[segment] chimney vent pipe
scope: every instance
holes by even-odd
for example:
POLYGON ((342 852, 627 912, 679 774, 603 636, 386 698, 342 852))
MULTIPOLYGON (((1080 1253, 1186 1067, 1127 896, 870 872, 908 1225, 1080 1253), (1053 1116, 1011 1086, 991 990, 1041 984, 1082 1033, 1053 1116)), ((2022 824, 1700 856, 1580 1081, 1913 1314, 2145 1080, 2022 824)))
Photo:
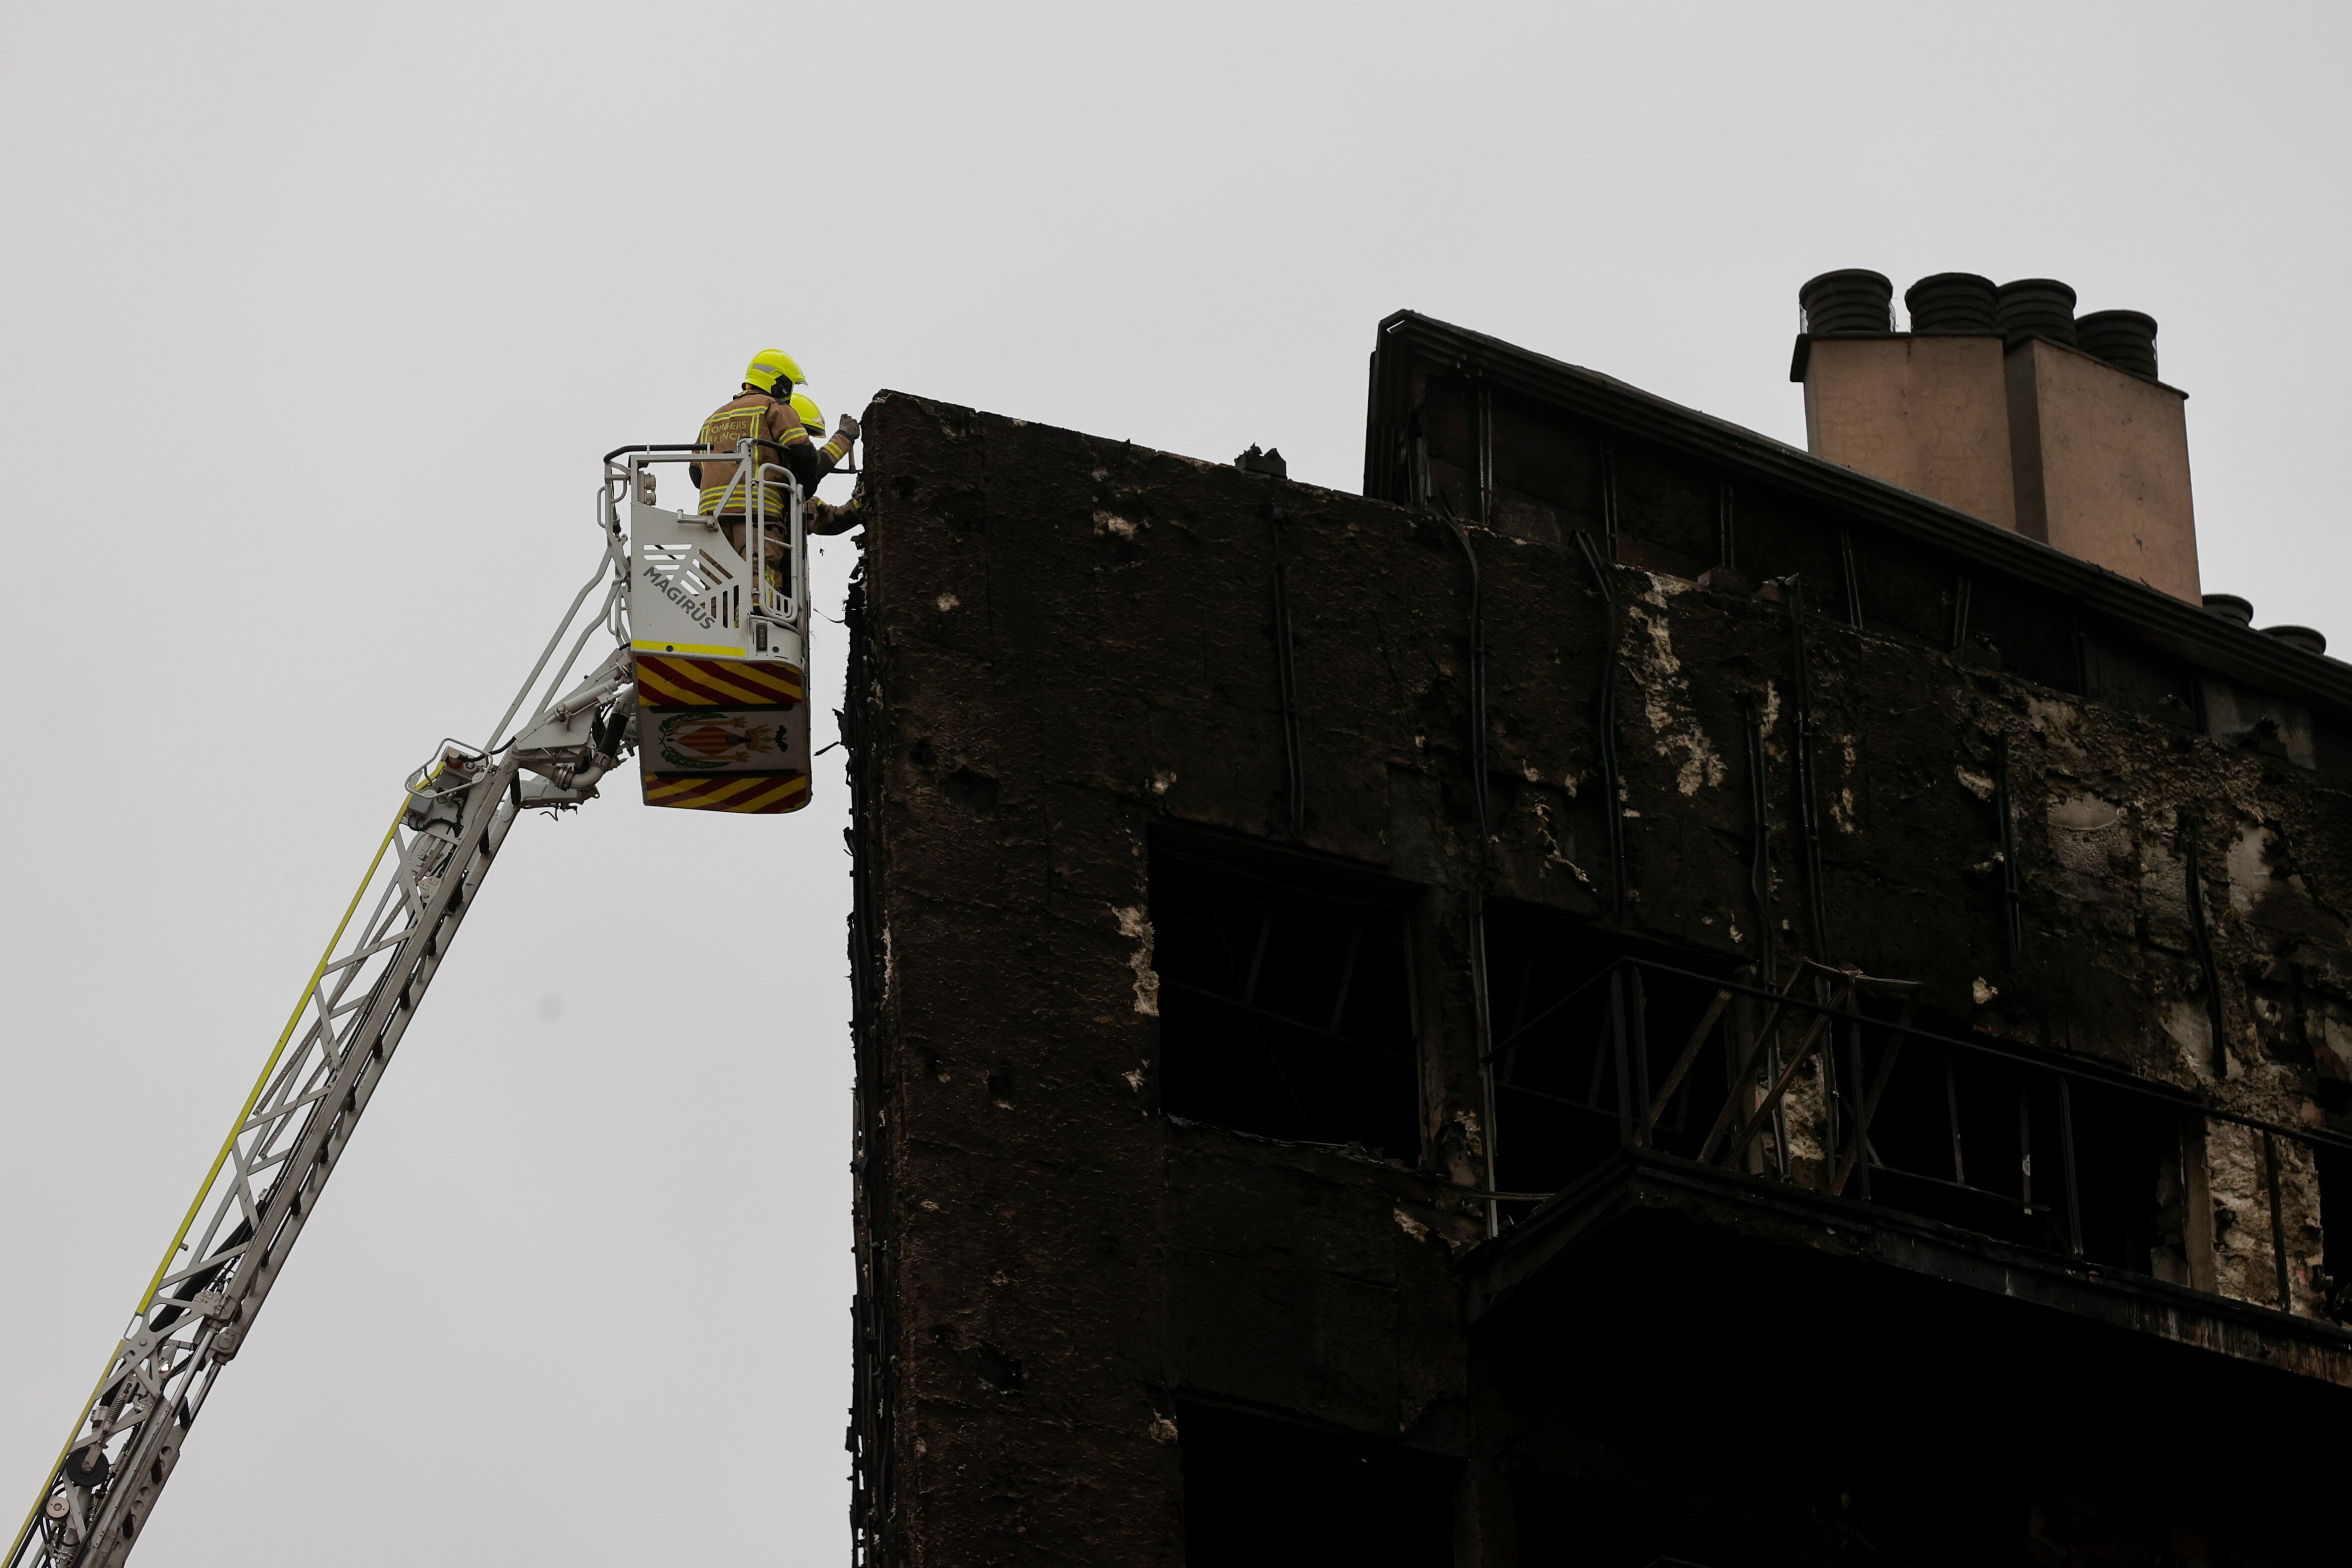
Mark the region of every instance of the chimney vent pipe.
POLYGON ((2059 280, 2045 279, 2025 279, 2000 285, 1996 294, 1996 316, 2000 332, 2011 346, 2032 337, 2042 337, 2073 348, 2078 341, 2074 311, 2076 300, 2074 289, 2059 280))
POLYGON ((1800 289, 1800 301, 1805 314, 1805 331, 1809 335, 1832 336, 1887 333, 1892 330, 1891 307, 1893 289, 1891 280, 1884 275, 1868 269, 1845 269, 1818 275, 1800 289))
POLYGON ((2264 634, 2297 648, 2315 654, 2325 654, 2326 645, 2325 635, 2314 628, 2290 625, 2282 625, 2263 628, 2264 634))
MULTIPOLYGON (((2197 605, 2200 594, 2183 392, 2154 379, 2154 320, 2135 311, 2095 312, 2077 328, 2074 290, 2057 279, 2024 278, 1994 288, 1975 275, 1945 272, 1921 279, 1906 292, 1913 331, 1890 331, 1885 317, 1892 288, 1879 273, 1852 270, 1816 276, 1800 289, 1809 325, 1797 338, 1790 378, 1804 384, 1807 449, 1816 456, 1896 485, 2197 605)), ((2218 595, 2209 609, 2250 626, 2252 608, 2218 595)))
POLYGON ((2095 312, 2082 316, 2075 321, 2079 349, 2125 372, 2151 380, 2158 379, 2157 337, 2158 324, 2152 317, 2139 311, 2118 310, 2095 312))
POLYGON ((1991 279, 1978 275, 1948 271, 1921 279, 1906 289, 1904 297, 1913 332, 1990 335, 1997 333, 1996 289, 1991 279))
POLYGON ((2252 626, 2253 608, 2250 601, 2241 596, 2225 594, 2206 594, 2201 596, 2202 605, 2208 612, 2243 626, 2252 626))

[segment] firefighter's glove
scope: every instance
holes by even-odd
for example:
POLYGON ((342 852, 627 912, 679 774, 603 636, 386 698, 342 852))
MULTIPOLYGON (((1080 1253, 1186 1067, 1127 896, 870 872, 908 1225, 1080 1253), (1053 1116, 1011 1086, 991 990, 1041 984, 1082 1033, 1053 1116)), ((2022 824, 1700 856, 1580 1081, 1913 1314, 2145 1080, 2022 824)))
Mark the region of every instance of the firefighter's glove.
POLYGON ((839 416, 837 434, 850 443, 854 443, 860 437, 861 428, 857 419, 845 413, 839 416))

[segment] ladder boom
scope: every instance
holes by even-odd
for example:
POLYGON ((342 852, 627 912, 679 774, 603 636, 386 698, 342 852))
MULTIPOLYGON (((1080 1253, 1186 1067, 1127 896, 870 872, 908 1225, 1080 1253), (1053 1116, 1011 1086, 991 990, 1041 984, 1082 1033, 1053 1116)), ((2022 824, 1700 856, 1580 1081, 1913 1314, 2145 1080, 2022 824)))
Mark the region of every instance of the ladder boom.
MULTIPOLYGON (((600 623, 622 636, 625 563, 614 532, 590 589, 610 571, 615 580, 528 721, 492 752, 446 742, 435 761, 412 774, 397 814, 75 1426, 5 1560, 5 1568, 120 1568, 142 1530, 220 1373, 242 1347, 517 818, 527 808, 573 806, 595 795, 595 784, 634 743, 635 699, 626 643, 559 700, 551 696, 600 623)), ((584 589, 550 645, 550 655, 572 630, 589 592, 584 589)), ((543 654, 524 696, 551 660, 543 654)))
POLYGON ((595 796, 597 783, 642 744, 646 803, 744 813, 796 811, 808 802, 806 544, 800 483, 750 440, 735 448, 734 509, 697 516, 657 508, 653 466, 709 456, 702 447, 631 447, 608 455, 597 504, 603 553, 483 749, 445 742, 434 762, 412 773, 400 808, 0 1568, 121 1568, 145 1525, 221 1373, 241 1349, 517 818, 527 809, 572 807, 595 796), (566 690, 584 649, 601 628, 618 645, 566 690), (644 625, 632 614, 631 583, 642 584, 644 625), (602 604, 582 618, 601 582, 602 604), (770 494, 785 498, 771 519, 770 494))

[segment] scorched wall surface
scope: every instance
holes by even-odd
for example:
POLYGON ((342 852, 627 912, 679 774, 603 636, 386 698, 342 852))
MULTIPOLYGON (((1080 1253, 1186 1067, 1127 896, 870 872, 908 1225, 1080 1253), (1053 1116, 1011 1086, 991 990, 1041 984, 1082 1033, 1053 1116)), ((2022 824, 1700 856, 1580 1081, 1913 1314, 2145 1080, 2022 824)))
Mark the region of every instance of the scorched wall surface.
MULTIPOLYGON (((1793 614, 1790 595, 1716 593, 1666 574, 1607 565, 1608 598, 1581 551, 1071 432, 888 393, 868 415, 863 571, 850 616, 859 1060, 859 1527, 886 1563, 1183 1563, 1182 1405, 1267 1412, 1459 1462, 1462 1561, 1511 1563, 1507 1472, 1578 1447, 1475 1390, 1460 1265, 1486 1236, 1490 1126, 1473 935, 1479 910, 1533 907, 1601 931, 1620 877, 1631 937, 1727 974, 1817 958, 1917 983, 1939 1026, 2144 1077, 2279 1121, 2315 1121, 2320 1087, 2352 1058, 2343 912, 2352 909, 2352 833, 2344 795, 2297 770, 1954 658, 1793 614), (1421 1146, 1387 1152, 1253 1136, 1164 1115, 1150 858, 1168 843, 1279 854, 1404 890, 1421 1146), (1801 866, 1792 728, 1801 697, 1814 713, 1820 884, 1801 866), (1608 847, 1594 699, 1614 645, 1622 868, 1608 847), (2189 900, 2195 849, 2230 1049, 2220 1078, 2189 900), (1294 833, 1276 573, 1286 602, 1302 809, 1294 833), (2024 937, 2012 963, 2003 942, 2003 802, 2024 937), (1483 780, 1474 771, 1474 556, 1485 707, 1483 780)), ((2261 1300, 2272 1262, 2259 1180, 2226 1129, 2217 1132, 2211 1201, 2225 1221, 2189 1282, 2261 1300)), ((2308 1168, 2289 1168, 2282 1201, 2299 1309, 2315 1310, 2319 1190, 2308 1168)), ((1803 1086, 1790 1092, 1792 1180, 1814 1159, 1803 1086)), ((2019 1542, 2033 1500, 2007 1502, 2019 1542)))

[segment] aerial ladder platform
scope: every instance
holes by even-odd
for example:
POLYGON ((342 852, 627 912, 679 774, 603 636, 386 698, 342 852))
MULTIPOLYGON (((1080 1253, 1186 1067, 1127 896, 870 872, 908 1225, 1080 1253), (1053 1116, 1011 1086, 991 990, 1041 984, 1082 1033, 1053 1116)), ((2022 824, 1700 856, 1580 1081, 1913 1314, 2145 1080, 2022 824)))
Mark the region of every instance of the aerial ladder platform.
POLYGON ((256 1330, 257 1318, 512 828, 526 812, 579 807, 635 752, 646 805, 765 816, 799 810, 810 801, 807 559, 803 490, 771 443, 747 440, 730 452, 692 446, 624 447, 606 456, 597 501, 600 558, 499 723, 481 745, 446 740, 408 779, 392 822, 204 1177, 16 1537, 4 1568, 118 1568, 142 1535, 215 1384, 256 1330), (733 460, 735 479, 706 515, 660 508, 656 476, 663 466, 733 460))

